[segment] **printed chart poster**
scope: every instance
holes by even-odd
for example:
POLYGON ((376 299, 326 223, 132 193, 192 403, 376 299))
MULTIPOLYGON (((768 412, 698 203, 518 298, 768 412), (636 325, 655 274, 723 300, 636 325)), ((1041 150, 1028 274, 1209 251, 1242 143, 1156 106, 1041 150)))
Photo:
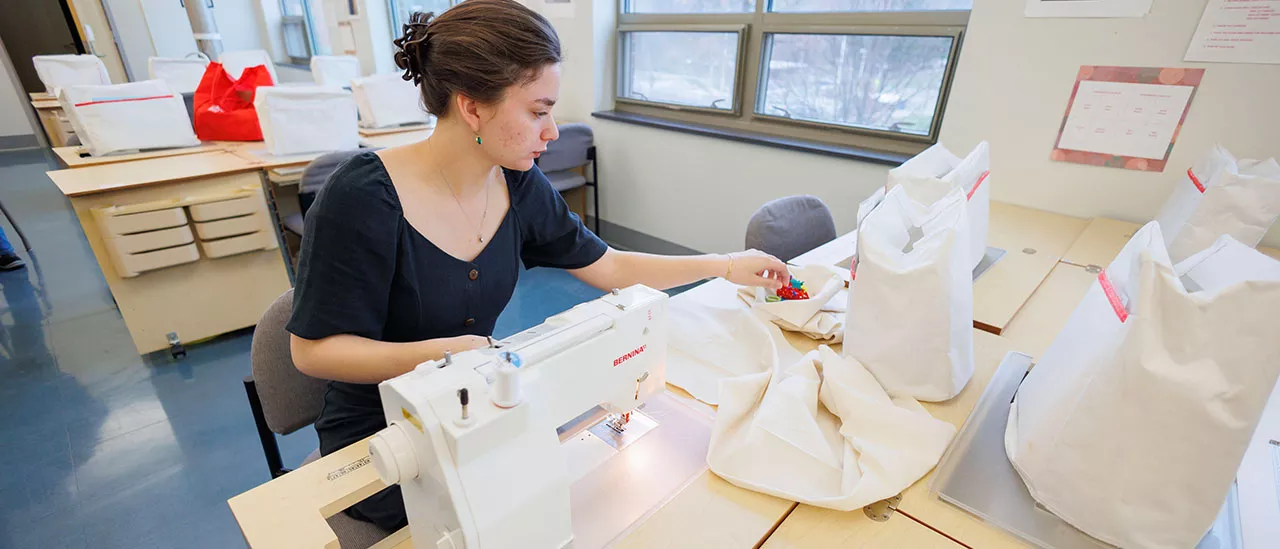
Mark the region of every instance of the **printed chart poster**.
POLYGON ((1056 161, 1147 171, 1162 172, 1205 69, 1081 66, 1051 158, 1056 161))

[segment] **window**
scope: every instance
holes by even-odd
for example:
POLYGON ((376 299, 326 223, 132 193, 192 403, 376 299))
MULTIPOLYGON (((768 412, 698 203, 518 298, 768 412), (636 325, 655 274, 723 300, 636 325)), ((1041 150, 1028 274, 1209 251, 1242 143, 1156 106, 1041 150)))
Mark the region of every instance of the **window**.
POLYGON ((389 0, 392 23, 392 34, 397 37, 401 35, 404 23, 408 23, 410 14, 417 12, 440 14, 462 0, 389 0))
POLYGON ((913 155, 935 141, 972 0, 622 0, 619 21, 619 54, 616 110, 730 130, 740 130, 779 137, 913 155))
POLYGON ((327 28, 320 0, 280 0, 282 18, 281 22, 283 39, 286 55, 291 63, 300 64, 308 64, 312 55, 326 55, 330 52, 327 28))

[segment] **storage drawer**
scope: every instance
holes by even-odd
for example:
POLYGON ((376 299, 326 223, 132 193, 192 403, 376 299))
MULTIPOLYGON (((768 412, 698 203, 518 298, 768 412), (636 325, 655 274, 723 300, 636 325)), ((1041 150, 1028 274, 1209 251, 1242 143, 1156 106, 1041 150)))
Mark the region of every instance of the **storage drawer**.
POLYGON ((194 239, 190 227, 185 225, 173 228, 115 237, 108 237, 119 252, 125 254, 135 254, 192 243, 194 239))
POLYGON ((189 206, 191 217, 194 221, 202 222, 247 215, 260 211, 262 207, 262 203, 257 196, 250 195, 245 197, 222 201, 197 204, 189 206))
POLYGON ((187 224, 187 219, 182 207, 119 215, 103 215, 103 224, 109 236, 117 236, 182 226, 187 224))
POLYGON ((122 254, 117 257, 119 275, 123 278, 129 278, 145 272, 197 261, 200 257, 195 243, 189 245, 136 254, 122 254))
POLYGON ((260 231, 255 233, 216 240, 200 241, 200 247, 208 258, 219 258, 254 251, 269 249, 276 247, 275 235, 268 231, 260 231))
POLYGON ((262 230, 268 226, 264 222, 265 215, 261 213, 251 215, 213 221, 195 223, 196 232, 201 240, 211 240, 246 234, 262 230))

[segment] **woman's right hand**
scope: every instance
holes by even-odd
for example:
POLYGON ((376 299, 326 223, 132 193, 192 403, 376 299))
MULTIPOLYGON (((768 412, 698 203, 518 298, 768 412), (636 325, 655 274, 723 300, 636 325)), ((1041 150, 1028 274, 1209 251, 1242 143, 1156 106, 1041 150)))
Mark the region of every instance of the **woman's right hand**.
POLYGON ((441 338, 442 349, 455 355, 470 350, 487 347, 489 344, 489 338, 483 336, 469 335, 464 335, 448 338, 441 338))

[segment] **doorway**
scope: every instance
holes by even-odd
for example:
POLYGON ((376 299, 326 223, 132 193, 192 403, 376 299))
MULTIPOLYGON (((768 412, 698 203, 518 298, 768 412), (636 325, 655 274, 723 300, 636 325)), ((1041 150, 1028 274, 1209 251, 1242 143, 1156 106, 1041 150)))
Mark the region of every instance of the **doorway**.
POLYGON ((46 91, 35 71, 31 58, 36 55, 71 54, 83 53, 84 49, 65 0, 6 0, 5 16, 0 18, 0 39, 5 45, 23 88, 29 93, 46 91))

